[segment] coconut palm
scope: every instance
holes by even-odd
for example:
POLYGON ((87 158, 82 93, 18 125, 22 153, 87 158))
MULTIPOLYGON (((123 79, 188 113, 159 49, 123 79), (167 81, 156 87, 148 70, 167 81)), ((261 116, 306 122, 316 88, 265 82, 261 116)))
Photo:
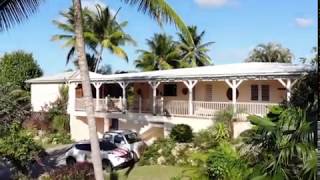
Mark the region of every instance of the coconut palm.
POLYGON ((42 0, 18 0, 20 1, 14 0, 0 0, 0 32, 11 27, 15 24, 20 23, 24 20, 26 19, 37 10, 42 0))
POLYGON ((118 11, 115 15, 112 15, 108 7, 103 9, 100 5, 96 5, 97 13, 90 13, 88 19, 89 31, 85 33, 90 39, 87 43, 95 45, 95 55, 97 59, 95 73, 98 69, 99 65, 102 60, 103 49, 107 49, 113 54, 128 61, 128 57, 125 51, 120 47, 128 43, 136 44, 130 35, 125 33, 122 29, 127 26, 127 22, 118 23, 116 20, 116 17, 120 9, 118 11))
MULTIPOLYGON (((81 0, 73 0, 73 6, 75 10, 75 41, 75 48, 78 54, 80 73, 85 101, 86 111, 88 122, 92 153, 92 159, 94 168, 95 176, 96 180, 103 180, 103 175, 97 134, 93 108, 93 103, 88 67, 86 59, 83 25, 83 22, 81 8, 81 0)), ((168 23, 172 23, 176 25, 183 33, 189 34, 189 40, 192 41, 191 36, 186 26, 181 19, 169 5, 165 0, 123 0, 123 2, 129 4, 133 6, 138 5, 138 11, 142 11, 143 13, 148 14, 151 18, 156 19, 159 24, 168 23)), ((4 27, 9 27, 13 23, 24 18, 28 13, 30 9, 32 11, 36 9, 40 0, 23 0, 19 1, 11 0, 0 0, 0 12, 6 12, 10 16, 1 16, 0 24, 4 27), (25 10, 21 11, 21 8, 25 10)))
POLYGON ((209 65, 212 63, 210 58, 207 54, 209 50, 208 47, 214 43, 213 41, 209 42, 203 43, 203 38, 205 34, 205 31, 202 31, 199 35, 196 26, 189 26, 188 29, 190 33, 193 40, 193 42, 188 41, 188 37, 186 37, 186 35, 182 33, 178 33, 179 41, 179 46, 178 46, 181 52, 181 67, 187 67, 204 66, 209 65))
POLYGON ((176 43, 173 41, 171 36, 167 36, 166 34, 155 34, 151 39, 147 39, 147 45, 149 46, 149 50, 138 50, 139 56, 137 60, 135 61, 136 67, 144 71, 161 70, 167 69, 178 68, 179 66, 179 61, 178 63, 179 56, 179 52, 177 49, 176 43))
POLYGON ((287 63, 291 63, 294 56, 293 55, 288 48, 285 48, 281 46, 283 45, 276 43, 269 43, 265 44, 260 44, 255 48, 253 50, 245 61, 248 62, 272 62, 287 63))

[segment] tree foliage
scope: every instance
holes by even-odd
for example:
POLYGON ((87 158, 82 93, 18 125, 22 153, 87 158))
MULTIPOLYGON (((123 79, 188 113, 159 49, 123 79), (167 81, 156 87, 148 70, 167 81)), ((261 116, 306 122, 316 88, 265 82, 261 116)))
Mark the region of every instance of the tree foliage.
POLYGON ((29 111, 31 107, 30 101, 30 97, 29 93, 23 90, 21 90, 16 86, 9 84, 3 84, 1 85, 0 86, 0 121, 1 125, 5 128, 9 127, 12 123, 14 121, 22 122, 29 115, 29 111))
POLYGON ((252 116, 248 118, 254 126, 252 129, 248 130, 241 134, 244 144, 242 150, 245 158, 249 160, 250 166, 254 167, 259 177, 266 179, 274 178, 287 179, 296 179, 300 177, 304 179, 310 178, 315 179, 316 175, 314 170, 317 166, 310 166, 310 160, 317 157, 312 156, 315 152, 315 147, 313 144, 313 137, 314 135, 310 126, 310 122, 307 120, 306 111, 298 108, 286 108, 274 106, 266 117, 252 116))
POLYGON ((249 62, 270 62, 287 63, 291 63, 293 59, 293 55, 289 49, 287 48, 282 47, 282 45, 277 43, 270 43, 272 42, 265 44, 260 44, 251 51, 248 58, 244 61, 249 62))
POLYGON ((154 34, 154 35, 151 39, 147 39, 147 44, 149 48, 149 50, 138 50, 139 56, 137 60, 135 61, 136 67, 144 71, 161 70, 177 68, 179 67, 179 52, 177 48, 177 44, 172 40, 172 37, 165 34, 154 34))
POLYGON ((188 26, 188 29, 190 33, 193 40, 193 43, 189 41, 185 34, 181 33, 178 33, 179 40, 178 43, 178 47, 180 51, 181 62, 180 63, 180 67, 189 67, 204 66, 212 64, 211 59, 207 54, 209 50, 208 47, 214 43, 215 42, 209 42, 203 43, 203 38, 205 34, 205 31, 202 31, 199 35, 198 32, 197 26, 188 26))
POLYGON ((27 53, 23 51, 14 51, 16 52, 9 53, 5 53, 3 57, 0 60, 0 84, 5 84, 9 83, 13 85, 15 85, 24 90, 28 90, 30 89, 30 85, 25 83, 26 80, 33 78, 40 77, 43 73, 41 69, 33 57, 32 53, 27 53))

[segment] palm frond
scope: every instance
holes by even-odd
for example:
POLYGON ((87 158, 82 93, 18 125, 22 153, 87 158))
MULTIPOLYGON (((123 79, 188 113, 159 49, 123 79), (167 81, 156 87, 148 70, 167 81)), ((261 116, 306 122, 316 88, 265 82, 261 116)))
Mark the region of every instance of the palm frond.
POLYGON ((16 24, 20 23, 27 18, 36 11, 40 4, 43 0, 0 0, 0 32, 4 30, 6 30, 16 24))

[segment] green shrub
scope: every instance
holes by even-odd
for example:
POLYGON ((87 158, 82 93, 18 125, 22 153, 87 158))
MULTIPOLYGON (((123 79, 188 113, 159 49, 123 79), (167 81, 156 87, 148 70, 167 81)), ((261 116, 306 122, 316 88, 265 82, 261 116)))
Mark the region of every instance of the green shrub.
POLYGON ((212 126, 206 129, 202 130, 194 135, 193 141, 196 147, 201 148, 199 149, 207 151, 206 150, 214 148, 217 144, 218 143, 215 139, 215 133, 214 126, 212 126))
POLYGON ((211 179, 237 180, 246 179, 250 173, 251 169, 248 168, 246 162, 240 159, 240 155, 238 153, 232 145, 228 143, 220 143, 215 150, 209 152, 209 155, 206 164, 208 176, 211 179))
POLYGON ((48 175, 41 178, 43 180, 94 180, 94 173, 92 164, 88 163, 78 163, 72 166, 62 166, 58 168, 51 171, 48 175))
POLYGON ((230 140, 230 132, 228 127, 223 123, 216 123, 214 126, 214 138, 213 140, 217 142, 220 142, 230 140))
POLYGON ((58 133, 49 134, 48 137, 48 142, 46 143, 55 144, 69 144, 73 142, 71 139, 71 137, 69 133, 63 132, 56 132, 58 133))
POLYGON ((23 129, 22 131, 20 126, 14 123, 9 129, 7 132, 3 133, 1 138, 0 139, 0 157, 2 157, 8 159, 13 165, 18 170, 25 174, 27 174, 28 170, 28 166, 32 160, 34 160, 43 150, 40 146, 35 143, 31 135, 26 132, 23 129))
POLYGON ((181 143, 190 142, 191 142, 193 137, 193 133, 191 127, 189 125, 183 124, 176 124, 172 129, 169 136, 170 136, 170 138, 177 142, 181 143))
POLYGON ((58 132, 66 132, 70 129, 69 126, 69 116, 64 114, 62 115, 56 115, 53 117, 52 124, 52 129, 58 132))
POLYGON ((139 165, 153 165, 158 164, 158 160, 161 156, 164 157, 164 161, 166 161, 162 164, 173 165, 175 162, 174 158, 171 152, 172 150, 175 146, 175 142, 170 139, 162 139, 155 141, 151 146, 147 147, 147 148, 139 162, 139 165))

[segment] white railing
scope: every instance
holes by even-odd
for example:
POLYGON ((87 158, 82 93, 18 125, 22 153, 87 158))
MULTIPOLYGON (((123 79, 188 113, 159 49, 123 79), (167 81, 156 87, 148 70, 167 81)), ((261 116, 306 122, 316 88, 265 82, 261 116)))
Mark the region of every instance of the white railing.
POLYGON ((238 102, 236 105, 237 112, 239 112, 241 114, 251 114, 262 115, 266 115, 268 111, 268 107, 271 106, 278 105, 275 103, 260 103, 242 102, 238 102))
MULTIPOLYGON (((158 98, 156 102, 156 114, 160 115, 179 116, 189 116, 189 110, 188 101, 182 100, 165 100, 158 98)), ((216 112, 230 108, 234 107, 233 106, 232 102, 215 102, 197 101, 193 101, 192 104, 193 109, 192 116, 210 118, 214 116, 216 112)), ((264 115, 268 112, 268 106, 278 105, 275 103, 263 103, 241 102, 237 102, 236 107, 238 114, 244 117, 249 114, 264 115)), ((98 102, 95 98, 93 102, 95 111, 123 111, 122 98, 107 98, 105 99, 99 99, 98 102)), ((152 99, 148 99, 136 98, 133 102, 129 103, 127 108, 129 112, 142 113, 152 113, 152 99)), ((84 98, 76 98, 75 109, 79 111, 84 111, 85 107, 84 98)))
POLYGON ((188 101, 178 100, 172 100, 168 101, 164 101, 164 113, 167 115, 178 115, 185 116, 189 114, 188 111, 188 101))
POLYGON ((215 102, 197 101, 193 101, 193 113, 195 116, 212 117, 213 117, 216 112, 219 111, 224 110, 228 108, 232 108, 232 102, 215 102))

